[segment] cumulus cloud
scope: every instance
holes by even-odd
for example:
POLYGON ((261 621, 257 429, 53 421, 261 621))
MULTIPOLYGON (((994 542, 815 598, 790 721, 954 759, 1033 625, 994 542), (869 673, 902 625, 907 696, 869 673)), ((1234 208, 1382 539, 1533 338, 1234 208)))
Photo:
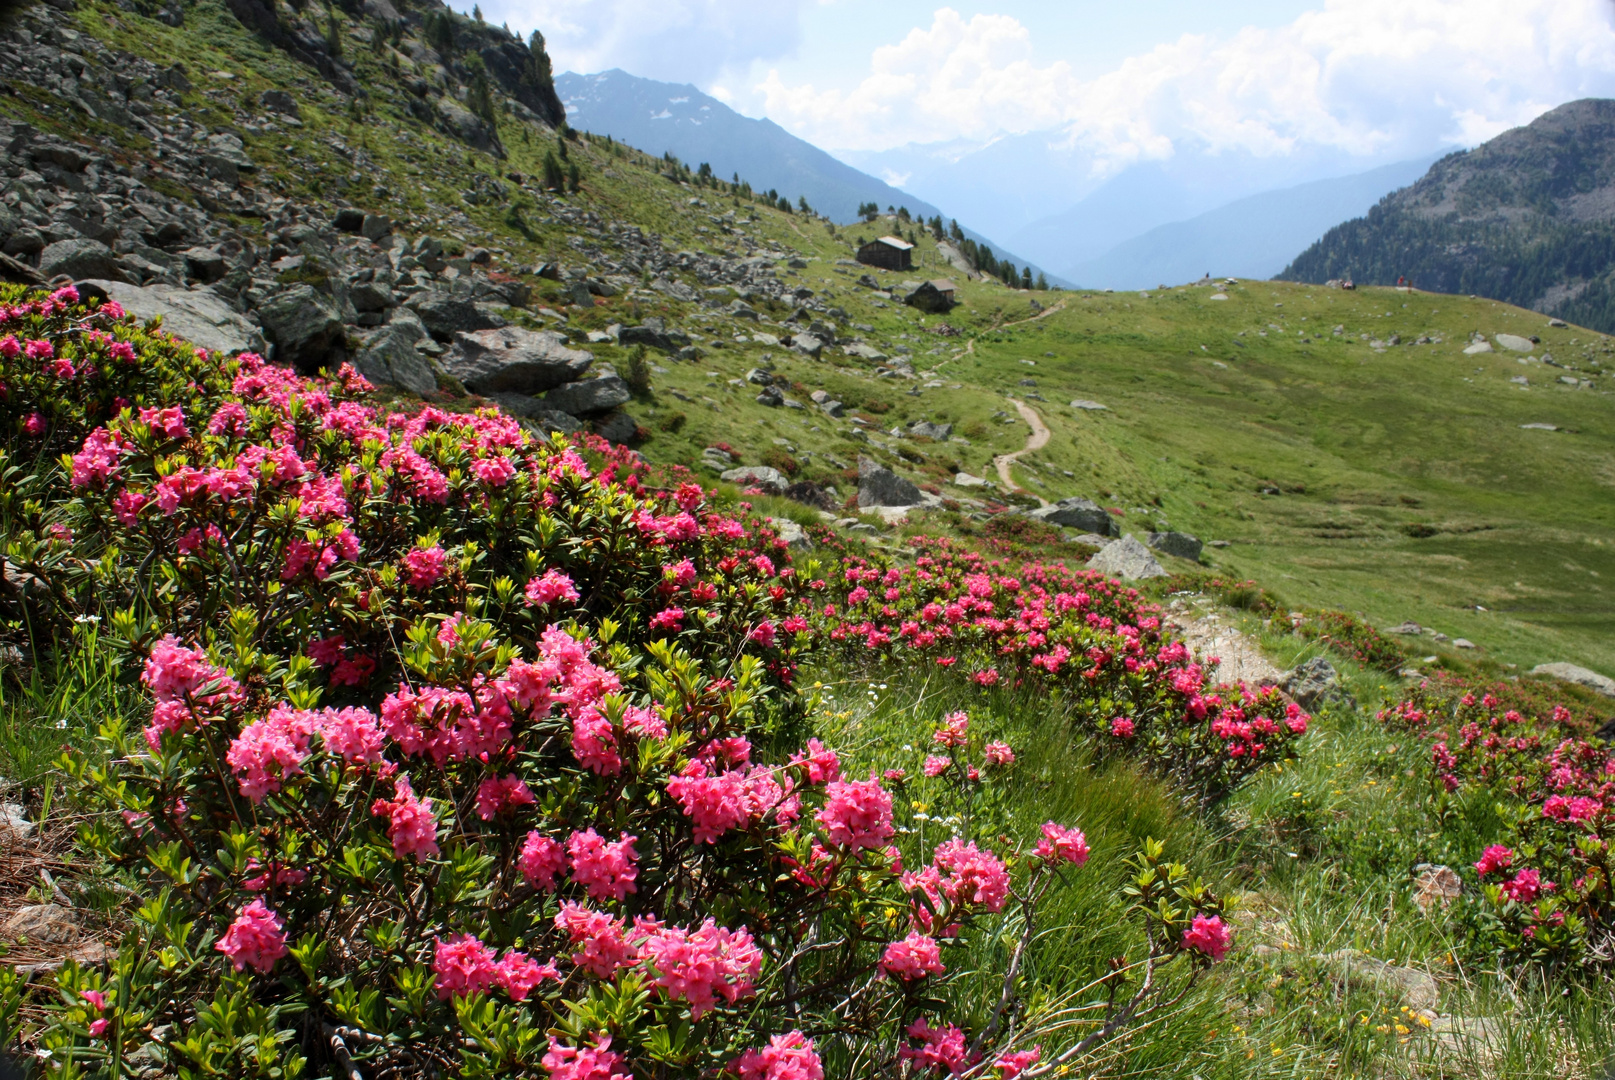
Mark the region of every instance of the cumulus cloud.
POLYGON ((800 43, 800 10, 815 0, 627 0, 487 0, 481 5, 488 21, 505 22, 524 35, 534 27, 544 34, 555 69, 589 73, 616 67, 642 77, 704 85, 725 71, 787 56, 800 43))
POLYGON ((930 28, 916 28, 899 43, 874 50, 868 75, 850 90, 787 84, 772 71, 754 88, 768 116, 815 142, 850 150, 876 150, 913 142, 989 138, 998 133, 1058 130, 1058 140, 1108 174, 1134 162, 1169 157, 1185 140, 1205 148, 1279 157, 1311 144, 1370 159, 1413 155, 1441 145, 1472 145, 1575 97, 1615 95, 1615 8, 1610 0, 1328 0, 1322 7, 1277 28, 1249 28, 1227 36, 1187 35, 1125 60, 1105 75, 1080 81, 1064 63, 1036 64, 1028 30, 1010 16, 981 14, 967 20, 951 8, 936 10, 930 28))

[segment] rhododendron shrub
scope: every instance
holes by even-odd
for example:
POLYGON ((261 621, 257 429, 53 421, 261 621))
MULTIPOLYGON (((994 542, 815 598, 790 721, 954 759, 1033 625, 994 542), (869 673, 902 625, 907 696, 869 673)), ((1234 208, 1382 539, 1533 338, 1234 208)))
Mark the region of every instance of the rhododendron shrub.
POLYGON ((1545 716, 1524 716, 1490 694, 1432 680, 1379 714, 1381 721, 1419 736, 1425 744, 1424 762, 1431 816, 1438 821, 1462 813, 1471 801, 1486 807, 1488 820, 1501 820, 1502 834, 1483 838, 1487 845, 1471 857, 1484 946, 1498 949, 1517 962, 1608 967, 1615 962, 1615 753, 1606 745, 1565 735, 1573 717, 1562 706, 1545 716))
MULTIPOLYGON (((1293 759, 1311 718, 1275 690, 1214 684, 1211 657, 1202 663, 1162 633, 1160 612, 1135 590, 1093 571, 1070 569, 1062 563, 991 559, 942 539, 916 538, 917 556, 911 565, 888 565, 849 555, 814 605, 822 636, 854 662, 887 662, 910 669, 917 660, 961 673, 983 689, 1019 688, 1053 692, 1106 752, 1140 757, 1171 776, 1209 805, 1264 766, 1293 759)), ((934 778, 959 767, 953 751, 965 734, 943 731, 922 770, 934 778)), ((1014 760, 1007 747, 988 746, 986 763, 1000 766, 1014 760)))
MULTIPOLYGON (((773 529, 714 506, 694 483, 656 489, 636 456, 600 443, 539 439, 500 414, 379 413, 352 372, 311 380, 247 356, 204 359, 220 376, 130 401, 78 436, 40 513, 37 536, 75 537, 49 568, 52 606, 62 618, 100 614, 134 660, 128 670, 152 698, 149 720, 103 725, 104 755, 64 756, 84 818, 80 846, 118 876, 127 932, 104 973, 68 963, 56 979, 64 998, 36 1034, 42 1070, 66 1074, 143 1049, 176 1073, 328 1074, 350 1059, 364 1075, 822 1078, 826 1060, 853 1060, 877 1046, 883 1067, 902 1068, 939 1031, 932 1052, 1026 1067, 1036 1053, 1020 970, 1044 896, 1068 876, 1094 872, 1076 822, 1047 823, 1038 836, 898 835, 889 778, 845 771, 836 749, 808 739, 795 665, 816 640, 823 578, 793 561, 773 529), (990 1020, 950 1014, 950 956, 980 936, 1020 938, 990 1020)), ((1202 970, 1214 959, 1187 932, 1221 905, 1175 879, 1181 901, 1136 906, 1150 942, 1146 963, 1202 970)), ((944 749, 967 784, 987 783, 1015 766, 1009 745, 980 749, 960 716, 944 749)), ((1170 980, 1148 980, 1106 1023, 1129 1023, 1170 980)), ((60 358, 77 327, 30 328, 60 358)), ((169 348, 120 321, 108 332, 143 349, 169 348)))

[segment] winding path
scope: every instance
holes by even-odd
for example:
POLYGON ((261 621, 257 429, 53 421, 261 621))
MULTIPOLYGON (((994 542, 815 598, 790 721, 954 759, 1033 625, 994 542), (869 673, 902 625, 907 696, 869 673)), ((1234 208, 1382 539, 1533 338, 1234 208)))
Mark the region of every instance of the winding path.
MULTIPOLYGON (((1012 478, 1011 467, 1020 456, 1043 448, 1051 439, 1051 432, 1037 412, 1024 402, 1011 398, 1010 400, 1023 420, 1030 425, 1032 430, 1022 450, 997 456, 994 461, 1000 480, 1007 491, 1023 491, 1012 478)), ((1036 496, 1041 505, 1050 505, 1040 496, 1036 496)))

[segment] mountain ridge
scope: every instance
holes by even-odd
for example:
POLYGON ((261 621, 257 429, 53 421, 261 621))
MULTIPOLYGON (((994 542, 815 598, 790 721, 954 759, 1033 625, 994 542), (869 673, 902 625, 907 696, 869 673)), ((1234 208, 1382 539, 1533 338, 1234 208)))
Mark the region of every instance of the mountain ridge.
POLYGON ((1382 200, 1364 216, 1342 223, 1297 257, 1279 277, 1314 283, 1348 276, 1362 283, 1389 284, 1403 277, 1430 291, 1470 293, 1502 300, 1607 331, 1615 329, 1615 100, 1588 98, 1562 105, 1469 151, 1443 156, 1417 183, 1382 200))

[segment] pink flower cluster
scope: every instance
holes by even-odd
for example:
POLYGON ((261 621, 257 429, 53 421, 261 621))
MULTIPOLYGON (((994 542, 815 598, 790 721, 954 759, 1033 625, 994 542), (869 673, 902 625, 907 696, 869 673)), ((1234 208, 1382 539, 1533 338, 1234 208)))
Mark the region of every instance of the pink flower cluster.
POLYGON ((904 1030, 910 1038, 920 1042, 919 1047, 905 1047, 900 1052, 901 1059, 915 1063, 918 1069, 959 1075, 972 1063, 963 1031, 955 1025, 948 1024, 934 1029, 923 1019, 917 1019, 904 1030))
POLYGON ((238 972, 249 966, 259 973, 268 973, 279 959, 287 955, 286 940, 282 918, 267 907, 261 899, 255 899, 240 910, 236 918, 215 946, 216 950, 225 954, 238 972))
POLYGON ((195 718, 193 708, 220 709, 239 703, 242 699, 241 687, 224 669, 213 665, 201 649, 184 649, 173 635, 167 635, 154 645, 144 668, 142 680, 155 698, 152 723, 145 729, 145 739, 154 751, 159 749, 163 733, 186 730, 195 718))
POLYGON ((798 1030, 787 1034, 775 1036, 760 1050, 749 1050, 730 1063, 730 1069, 739 1075, 739 1080, 823 1080, 822 1063, 815 1051, 813 1041, 807 1038, 798 1030))
POLYGON ((761 971, 762 954, 745 928, 732 931, 718 926, 710 918, 695 932, 644 924, 639 928, 647 932, 639 951, 640 957, 655 974, 655 984, 662 989, 668 1000, 689 1002, 692 1021, 714 1008, 720 998, 732 1004, 754 992, 754 983, 761 971))
POLYGON ((1034 856, 1047 863, 1068 862, 1077 866, 1083 865, 1089 857, 1090 849, 1081 829, 1063 827, 1054 822, 1047 822, 1042 827, 1043 838, 1038 843, 1034 851, 1034 856))
POLYGON ((1182 938, 1183 948, 1199 952, 1214 962, 1221 962, 1231 945, 1232 935, 1230 928, 1217 916, 1195 915, 1189 928, 1184 931, 1182 938))
POLYGON ((602 1036, 594 1047, 574 1047, 553 1039, 542 1061, 552 1080, 633 1080, 627 1061, 622 1055, 610 1050, 611 1036, 602 1036))
POLYGON ((538 964, 524 953, 510 950, 497 959, 494 951, 472 935, 465 934, 455 938, 436 940, 432 965, 439 999, 486 992, 498 985, 515 1001, 523 1001, 535 987, 547 979, 560 981, 559 972, 552 963, 538 964))
POLYGON ((394 779, 395 795, 392 800, 376 799, 372 806, 372 815, 388 817, 387 830, 396 856, 401 859, 412 855, 418 860, 439 854, 440 850, 436 841, 437 823, 433 811, 432 799, 415 796, 408 775, 400 774, 394 779))
POLYGON ((590 897, 602 901, 608 899, 624 900, 627 894, 636 892, 637 855, 632 842, 638 838, 622 833, 618 841, 608 843, 592 829, 580 832, 574 832, 567 842, 567 852, 572 865, 573 878, 584 887, 590 897))
POLYGON ((910 933, 906 938, 889 944, 883 954, 882 966, 889 974, 906 981, 918 980, 930 975, 941 975, 946 971, 940 957, 940 948, 935 940, 916 931, 910 933))
POLYGON ((832 782, 827 785, 825 803, 816 819, 826 827, 827 838, 831 844, 840 847, 863 849, 882 849, 896 832, 892 822, 892 799, 874 775, 863 782, 832 782))

